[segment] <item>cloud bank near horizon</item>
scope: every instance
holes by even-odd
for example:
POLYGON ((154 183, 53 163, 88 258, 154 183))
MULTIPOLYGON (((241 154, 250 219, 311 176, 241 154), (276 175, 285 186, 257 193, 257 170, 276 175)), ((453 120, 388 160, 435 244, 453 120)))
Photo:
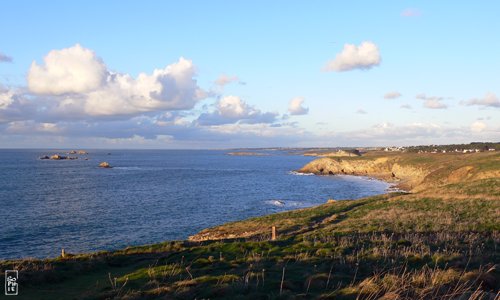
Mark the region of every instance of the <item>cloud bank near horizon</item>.
MULTIPOLYGON (((294 119, 309 118, 309 107, 305 106, 303 97, 296 97, 290 100, 287 108, 285 99, 281 100, 285 113, 274 111, 264 111, 237 95, 224 95, 223 87, 240 79, 236 76, 222 75, 211 81, 221 88, 214 91, 199 85, 197 67, 193 61, 182 57, 172 63, 148 73, 143 72, 134 77, 129 74, 112 71, 100 57, 92 50, 77 44, 68 48, 50 51, 41 62, 33 61, 27 73, 27 86, 15 88, 0 85, 0 147, 59 147, 78 146, 178 148, 262 147, 267 146, 327 146, 350 145, 368 146, 388 144, 411 144, 434 143, 441 140, 458 141, 469 139, 500 139, 499 129, 484 121, 477 121, 466 126, 457 127, 423 123, 395 124, 383 122, 361 130, 318 132, 303 128, 294 119)), ((329 65, 330 70, 341 72, 357 69, 367 70, 380 64, 381 58, 377 46, 369 41, 357 46, 347 44, 342 51, 329 65)), ((461 102, 466 106, 478 106, 482 108, 499 108, 499 101, 495 94, 488 94, 483 98, 476 98, 461 102)), ((431 97, 421 94, 416 98, 424 101, 424 107, 435 109, 447 108, 443 97, 431 97)), ((401 98, 400 92, 390 92, 383 96, 387 99, 401 98)), ((363 115, 367 111, 358 108, 357 113, 363 115)), ((402 108, 412 108, 408 103, 402 108)))

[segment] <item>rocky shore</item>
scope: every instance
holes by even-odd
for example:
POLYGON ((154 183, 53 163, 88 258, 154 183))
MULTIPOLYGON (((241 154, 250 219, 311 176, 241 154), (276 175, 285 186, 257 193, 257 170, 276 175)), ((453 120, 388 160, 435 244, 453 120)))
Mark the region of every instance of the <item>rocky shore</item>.
POLYGON ((382 157, 371 160, 357 159, 349 160, 325 157, 313 161, 296 171, 303 173, 312 173, 318 175, 344 175, 367 176, 372 177, 397 184, 398 188, 410 190, 419 185, 430 172, 424 167, 412 166, 401 164, 397 157, 382 157))
MULTIPOLYGON (((389 182, 395 183, 397 188, 413 192, 421 191, 438 185, 462 182, 465 180, 471 180, 500 177, 500 172, 497 170, 491 170, 480 168, 469 163, 470 154, 443 154, 438 156, 426 154, 400 153, 395 155, 376 154, 366 157, 339 158, 327 157, 317 159, 309 163, 297 171, 301 173, 312 173, 318 175, 344 175, 367 176, 372 177, 389 182)), ((491 154, 486 153, 481 156, 487 157, 492 155, 491 154)))

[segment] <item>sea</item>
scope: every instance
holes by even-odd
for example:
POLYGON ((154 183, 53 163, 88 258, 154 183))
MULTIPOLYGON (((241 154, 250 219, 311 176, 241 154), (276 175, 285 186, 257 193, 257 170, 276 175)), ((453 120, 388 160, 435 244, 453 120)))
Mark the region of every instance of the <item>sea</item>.
POLYGON ((2 149, 0 153, 0 259, 57 257, 63 247, 67 253, 83 253, 95 251, 120 249, 129 246, 148 244, 171 240, 183 240, 205 228, 247 218, 323 204, 330 198, 338 200, 351 199, 385 193, 389 187, 388 183, 364 177, 344 176, 318 176, 293 172, 314 159, 286 150, 260 150, 258 156, 232 156, 225 150, 88 150, 88 155, 69 155, 80 157, 74 160, 42 160, 38 157, 55 154, 67 155, 68 150, 46 150, 34 149, 12 150, 2 149), (113 168, 98 168, 99 162, 108 161, 113 168))

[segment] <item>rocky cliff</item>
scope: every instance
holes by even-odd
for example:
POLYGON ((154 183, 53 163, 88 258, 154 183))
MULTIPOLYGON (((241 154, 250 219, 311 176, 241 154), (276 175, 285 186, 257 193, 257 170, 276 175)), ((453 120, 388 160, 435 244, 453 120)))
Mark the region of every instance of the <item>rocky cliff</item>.
POLYGON ((336 175, 340 174, 368 176, 396 183, 398 188, 414 192, 445 184, 462 182, 466 180, 470 180, 499 177, 499 171, 493 167, 499 164, 499 156, 495 154, 483 153, 477 154, 455 155, 428 154, 424 155, 402 153, 398 155, 379 156, 352 158, 333 158, 327 157, 314 160, 301 168, 298 172, 322 175, 336 175), (487 160, 488 164, 483 163, 487 160))
POLYGON ((375 159, 354 159, 348 160, 335 158, 323 158, 312 161, 297 171, 304 173, 313 173, 319 175, 336 175, 341 174, 348 175, 369 176, 388 181, 397 183, 400 188, 409 190, 414 188, 423 181, 430 171, 422 167, 418 167, 406 165, 402 165, 399 161, 397 157, 380 157, 375 159))

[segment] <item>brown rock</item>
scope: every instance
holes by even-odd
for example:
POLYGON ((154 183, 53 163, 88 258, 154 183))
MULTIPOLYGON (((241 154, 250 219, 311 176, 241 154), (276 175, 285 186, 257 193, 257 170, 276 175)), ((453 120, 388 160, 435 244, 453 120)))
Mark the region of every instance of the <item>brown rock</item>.
POLYGON ((107 162, 101 162, 99 165, 99 167, 104 168, 112 168, 110 164, 107 162))

